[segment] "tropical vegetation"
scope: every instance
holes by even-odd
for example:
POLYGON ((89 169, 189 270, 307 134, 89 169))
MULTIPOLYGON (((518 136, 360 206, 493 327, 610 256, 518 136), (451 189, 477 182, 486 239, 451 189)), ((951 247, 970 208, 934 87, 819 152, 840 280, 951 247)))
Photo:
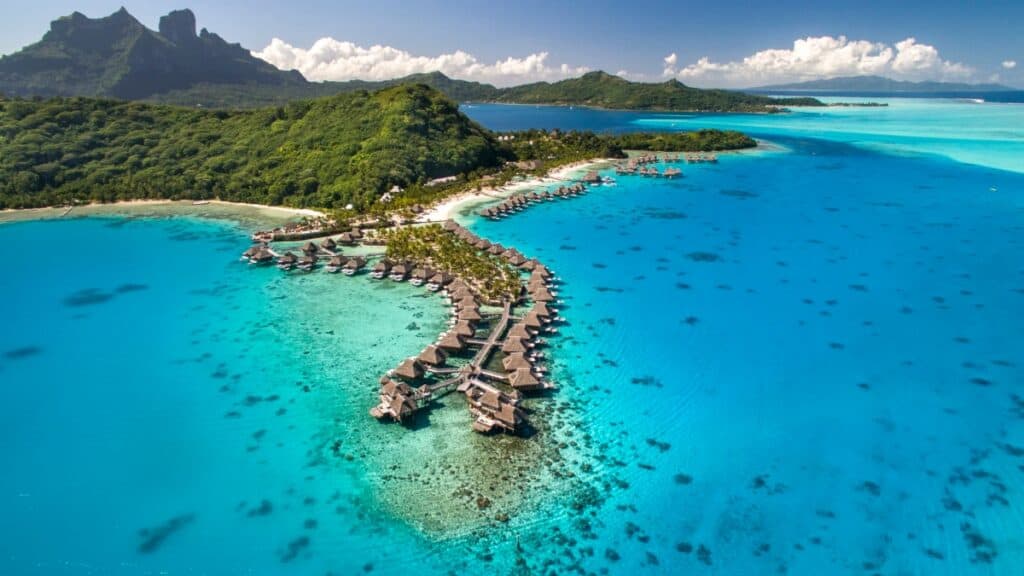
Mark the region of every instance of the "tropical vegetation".
POLYGON ((79 202, 151 198, 226 200, 290 206, 344 207, 363 211, 394 186, 406 186, 438 177, 501 165, 508 153, 491 134, 459 112, 456 104, 424 85, 406 85, 372 93, 358 92, 252 111, 211 111, 110 100, 78 98, 45 100, 0 99, 0 208, 21 208, 79 202))
POLYGON ((433 224, 422 226, 408 226, 389 229, 382 232, 386 245, 386 257, 394 261, 408 261, 445 271, 463 280, 476 289, 485 301, 496 302, 515 299, 521 291, 521 282, 518 270, 509 264, 504 258, 479 251, 475 246, 444 230, 440 225, 433 224))

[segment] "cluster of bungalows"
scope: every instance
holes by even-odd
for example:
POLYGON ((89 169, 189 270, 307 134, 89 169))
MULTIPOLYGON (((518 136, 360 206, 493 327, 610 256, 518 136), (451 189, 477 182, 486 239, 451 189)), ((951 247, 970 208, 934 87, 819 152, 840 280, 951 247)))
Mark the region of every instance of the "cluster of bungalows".
POLYGON ((298 254, 290 250, 281 255, 277 254, 264 242, 257 243, 245 251, 240 258, 252 264, 268 264, 276 262, 277 267, 284 271, 300 270, 308 272, 316 268, 322 261, 326 261, 325 270, 331 273, 342 272, 347 275, 354 275, 366 265, 366 259, 356 256, 350 257, 340 254, 341 245, 350 246, 356 244, 362 236, 361 230, 354 230, 342 234, 337 240, 328 237, 319 244, 310 240, 302 246, 298 254))
POLYGON ((533 204, 560 199, 574 198, 587 192, 586 188, 582 183, 578 182, 568 186, 559 186, 556 190, 526 193, 518 193, 509 197, 497 205, 483 209, 479 213, 480 215, 493 220, 498 220, 507 216, 520 212, 533 204))
POLYGON ((692 153, 685 155, 685 161, 688 163, 718 163, 718 157, 714 154, 692 153))
POLYGON ((473 430, 483 433, 498 431, 514 433, 526 422, 521 406, 521 393, 546 390, 554 387, 545 378, 546 369, 537 363, 544 357, 536 348, 545 344, 540 335, 557 332, 553 325, 561 320, 552 307, 557 295, 552 289, 554 280, 549 270, 538 261, 527 259, 515 249, 508 249, 480 238, 451 220, 443 225, 446 230, 483 252, 506 259, 510 264, 531 273, 522 294, 532 300, 532 307, 518 320, 511 315, 511 304, 507 302, 500 318, 492 313, 486 317, 481 310, 481 300, 474 287, 460 278, 430 277, 431 270, 411 263, 378 262, 372 273, 382 278, 395 274, 396 267, 402 276, 409 275, 437 283, 452 307, 452 315, 447 329, 417 356, 407 358, 381 379, 380 403, 370 411, 375 418, 401 421, 439 395, 454 389, 466 395, 469 412, 474 416, 473 430), (474 352, 470 362, 458 367, 448 364, 452 356, 474 352), (492 352, 502 352, 499 370, 485 369, 492 352), (485 337, 478 334, 483 322, 487 323, 485 337), (504 391, 497 386, 499 382, 510 390, 504 391))
POLYGON ((666 168, 664 172, 659 171, 657 167, 650 165, 661 162, 666 164, 680 162, 680 156, 666 155, 661 158, 653 154, 646 154, 629 159, 627 163, 617 165, 615 169, 617 175, 637 175, 644 176, 673 178, 683 175, 680 169, 672 167, 666 168))

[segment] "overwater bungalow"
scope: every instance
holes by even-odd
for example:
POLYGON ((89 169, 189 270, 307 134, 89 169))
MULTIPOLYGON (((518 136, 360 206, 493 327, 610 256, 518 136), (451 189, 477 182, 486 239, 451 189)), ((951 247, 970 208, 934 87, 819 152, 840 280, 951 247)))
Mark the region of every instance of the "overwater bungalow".
POLYGON ((547 320, 543 319, 536 311, 531 310, 522 318, 522 324, 529 329, 537 331, 543 328, 547 320))
POLYGON ((436 292, 437 291, 448 284, 452 281, 452 276, 444 272, 438 272, 429 278, 426 286, 428 290, 436 292))
POLYGON ((416 359, 423 365, 435 367, 442 366, 446 363, 447 355, 442 349, 435 345, 431 344, 426 347, 416 359))
POLYGON ((337 243, 343 245, 350 246, 355 244, 356 240, 350 232, 343 232, 338 238, 337 243))
POLYGON ((479 311, 479 308, 475 307, 467 307, 459 310, 458 315, 458 319, 462 321, 473 322, 480 322, 483 318, 479 311))
POLYGON ((318 258, 315 253, 308 253, 298 259, 297 266, 300 270, 307 271, 311 271, 316 265, 318 261, 318 258))
POLYGON ((520 253, 516 252, 511 255, 506 257, 507 261, 513 266, 519 267, 526 262, 526 258, 520 253))
POLYGON ((491 245, 487 251, 489 254, 497 256, 503 253, 506 249, 500 244, 495 243, 491 245))
POLYGON ((483 433, 487 433, 496 429, 508 432, 515 432, 525 419, 521 409, 517 405, 517 399, 477 381, 472 388, 468 391, 466 396, 470 404, 470 411, 477 419, 472 426, 474 430, 483 433))
POLYGON ((471 338, 475 335, 476 331, 470 322, 466 320, 458 320, 451 330, 451 333, 467 338, 471 338))
POLYGON ((682 175, 681 169, 677 168, 667 168, 664 172, 663 176, 667 178, 674 178, 678 177, 682 175))
POLYGON ((597 171, 588 171, 581 180, 583 183, 590 184, 597 184, 601 182, 601 177, 597 171))
POLYGON ((455 304, 456 308, 460 309, 467 308, 478 308, 479 304, 476 299, 476 298, 471 295, 466 295, 458 300, 455 304))
POLYGON ((261 246, 256 252, 249 257, 249 263, 252 264, 264 265, 273 262, 275 255, 267 246, 261 246))
POLYGON ((512 326, 512 328, 508 331, 507 338, 519 338, 525 341, 529 340, 535 336, 535 332, 527 328, 521 321, 512 326))
POLYGON ((503 344, 501 348, 501 351, 507 354, 516 353, 526 353, 529 349, 522 338, 514 337, 508 337, 503 344))
POLYGON ((512 353, 506 355, 502 362, 502 366, 508 371, 513 371, 521 368, 532 369, 532 364, 523 353, 512 353))
POLYGON ((393 266, 390 271, 389 278, 394 281, 399 282, 404 281, 408 277, 410 266, 405 263, 400 263, 393 266))
POLYGON ((253 245, 245 251, 241 255, 240 259, 244 261, 251 261, 252 257, 256 255, 259 251, 263 249, 266 245, 262 243, 258 243, 253 245))
POLYGON ((474 244, 478 250, 485 251, 489 250, 493 243, 485 239, 481 239, 474 244))
POLYGON ((359 272, 364 267, 366 263, 364 258, 356 256, 348 259, 348 260, 344 265, 342 271, 346 276, 352 276, 359 272))
POLYGON ((545 322, 549 322, 553 320, 554 314, 553 310, 544 302, 535 302, 529 313, 535 314, 545 322))
POLYGON ((386 259, 380 259, 374 266, 371 271, 371 277, 375 279, 382 279, 390 274, 391 266, 391 262, 386 259))
POLYGON ((321 242, 321 248, 328 252, 334 252, 337 247, 336 241, 329 237, 321 242))
POLYGON ((530 368, 518 368, 511 372, 509 376, 509 384, 516 390, 528 391, 541 389, 546 387, 533 373, 530 368))
POLYGON ((390 418, 399 422, 411 416, 419 407, 418 393, 405 383, 392 380, 385 377, 382 382, 379 394, 380 404, 369 411, 377 419, 390 418))
POLYGON ((291 252, 287 252, 277 260, 277 267, 282 270, 288 271, 293 269, 298 262, 298 257, 291 252))
POLYGON ((417 286, 423 286, 427 281, 435 272, 429 268, 423 266, 414 268, 411 272, 409 280, 410 284, 417 286))
POLYGON ((319 252, 319 246, 315 243, 309 240, 301 249, 301 251, 306 254, 315 254, 319 252))
POLYGON ((466 345, 464 338, 452 332, 446 332, 437 343, 437 346, 449 352, 459 352, 465 349, 466 345))
POLYGON ((395 375, 407 381, 413 381, 421 378, 424 374, 424 369, 422 364, 415 358, 406 358, 394 371, 395 375))
POLYGON ((348 260, 347 257, 340 255, 335 255, 326 263, 325 270, 329 273, 335 273, 340 272, 342 268, 348 260))
POLYGON ((551 291, 545 288, 531 293, 531 298, 536 302, 551 302, 555 300, 555 298, 551 291))

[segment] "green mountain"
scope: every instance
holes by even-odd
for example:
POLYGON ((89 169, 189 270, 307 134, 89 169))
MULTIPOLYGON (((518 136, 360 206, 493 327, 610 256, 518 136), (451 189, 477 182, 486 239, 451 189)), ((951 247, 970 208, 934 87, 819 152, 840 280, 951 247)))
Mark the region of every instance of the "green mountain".
POLYGON ((615 109, 666 111, 731 112, 774 112, 778 106, 795 105, 823 105, 813 98, 777 99, 723 90, 708 90, 689 87, 675 80, 670 80, 663 83, 648 83, 630 82, 620 77, 597 71, 582 76, 552 83, 542 82, 513 87, 501 91, 496 100, 511 103, 576 105, 615 109))
POLYGON ((840 77, 795 83, 772 85, 751 89, 764 92, 779 91, 799 91, 810 92, 815 91, 854 92, 908 92, 927 93, 1011 91, 1016 89, 998 84, 974 84, 926 81, 922 82, 901 81, 879 76, 853 76, 851 77, 840 77))
POLYGON ((149 30, 123 9, 109 16, 92 20, 78 12, 54 21, 42 40, 0 60, 0 93, 17 96, 79 96, 110 97, 180 105, 225 108, 254 108, 363 90, 376 90, 402 84, 419 83, 433 87, 457 101, 576 105, 620 109, 729 112, 772 112, 785 105, 821 105, 813 98, 774 100, 766 97, 721 90, 705 90, 689 87, 674 80, 663 83, 635 83, 600 71, 553 83, 543 82, 501 89, 489 84, 452 79, 439 72, 418 74, 385 81, 307 82, 298 71, 283 71, 256 57, 237 44, 231 44, 204 29, 197 36, 195 18, 191 10, 177 10, 161 18, 158 31, 149 30))
POLYGON ((243 111, 209 110, 105 99, 67 98, 40 100, 0 98, 0 208, 44 206, 74 201, 108 201, 139 198, 207 198, 295 206, 342 207, 350 203, 360 210, 373 204, 386 189, 500 164, 509 154, 492 135, 459 112, 457 105, 439 92, 422 85, 405 85, 371 93, 361 91, 264 109, 243 111))
POLYGON ((0 60, 0 93, 16 95, 69 96, 107 96, 125 99, 143 99, 159 93, 189 88, 198 84, 231 85, 251 84, 277 88, 301 87, 307 83, 300 73, 282 71, 259 59, 237 44, 231 44, 204 29, 197 36, 195 17, 190 10, 175 11, 161 18, 158 31, 149 30, 123 8, 108 17, 91 19, 77 12, 52 22, 50 29, 40 41, 0 60))

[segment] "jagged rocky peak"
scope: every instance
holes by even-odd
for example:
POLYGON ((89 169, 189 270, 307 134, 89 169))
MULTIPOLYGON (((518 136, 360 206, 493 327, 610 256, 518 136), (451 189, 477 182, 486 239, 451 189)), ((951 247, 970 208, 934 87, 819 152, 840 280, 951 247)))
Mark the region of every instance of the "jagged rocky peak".
POLYGON ((196 38, 196 19, 194 13, 188 9, 176 10, 160 18, 159 25, 159 30, 160 34, 172 42, 179 44, 190 41, 196 38))

